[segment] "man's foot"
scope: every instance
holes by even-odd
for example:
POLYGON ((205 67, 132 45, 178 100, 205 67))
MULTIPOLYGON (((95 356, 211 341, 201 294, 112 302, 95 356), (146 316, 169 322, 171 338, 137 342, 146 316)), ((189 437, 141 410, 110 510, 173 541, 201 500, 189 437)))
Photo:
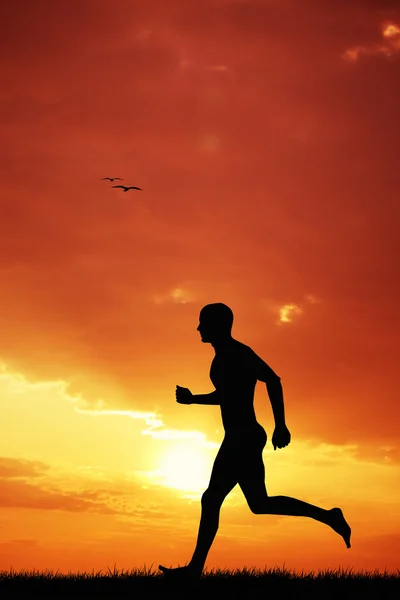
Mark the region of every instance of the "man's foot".
POLYGON ((202 570, 189 565, 182 567, 172 568, 168 568, 159 564, 159 569, 163 572, 165 577, 177 579, 183 578, 188 579, 186 578, 195 579, 200 578, 202 570))
POLYGON ((351 547, 350 541, 351 533, 351 529, 346 521, 340 508, 334 508, 329 511, 330 514, 330 518, 328 523, 338 534, 342 536, 346 544, 347 548, 351 547))

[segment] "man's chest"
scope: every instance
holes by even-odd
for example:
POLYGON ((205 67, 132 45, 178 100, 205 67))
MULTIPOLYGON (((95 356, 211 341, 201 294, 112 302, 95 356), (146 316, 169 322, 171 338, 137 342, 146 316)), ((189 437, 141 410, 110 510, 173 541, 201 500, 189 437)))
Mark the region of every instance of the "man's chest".
POLYGON ((252 378, 252 374, 250 366, 246 360, 238 354, 228 354, 224 355, 216 355, 211 363, 210 372, 210 378, 216 389, 223 387, 234 387, 248 381, 252 378))

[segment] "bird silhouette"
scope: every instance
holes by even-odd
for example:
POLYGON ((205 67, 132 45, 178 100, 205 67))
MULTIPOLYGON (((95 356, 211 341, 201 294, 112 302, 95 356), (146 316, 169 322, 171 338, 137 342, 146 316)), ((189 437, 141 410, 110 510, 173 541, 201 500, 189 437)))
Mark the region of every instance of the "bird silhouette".
POLYGON ((115 186, 111 186, 114 188, 122 188, 124 192, 126 192, 132 189, 135 190, 141 190, 143 189, 135 186, 131 186, 117 185, 115 186))
POLYGON ((106 177, 101 179, 102 180, 110 180, 108 181, 113 182, 115 180, 123 180, 122 178, 116 177, 112 178, 110 177, 106 177))

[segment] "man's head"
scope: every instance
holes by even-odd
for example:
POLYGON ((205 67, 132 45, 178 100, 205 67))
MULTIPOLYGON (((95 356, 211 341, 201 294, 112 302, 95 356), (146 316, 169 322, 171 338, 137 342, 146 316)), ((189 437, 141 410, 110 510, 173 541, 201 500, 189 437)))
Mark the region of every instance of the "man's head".
POLYGON ((200 312, 199 323, 197 329, 200 333, 202 342, 207 343, 211 343, 229 339, 231 336, 231 330, 234 316, 232 310, 226 305, 222 303, 214 303, 204 306, 200 312))

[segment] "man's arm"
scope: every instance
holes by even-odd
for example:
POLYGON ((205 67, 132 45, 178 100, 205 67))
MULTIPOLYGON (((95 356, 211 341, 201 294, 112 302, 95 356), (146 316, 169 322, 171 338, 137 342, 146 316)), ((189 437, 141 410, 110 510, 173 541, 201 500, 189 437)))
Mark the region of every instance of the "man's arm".
POLYGON ((257 379, 265 383, 272 408, 276 427, 277 426, 285 425, 285 416, 283 392, 280 378, 272 369, 269 365, 262 360, 259 356, 254 353, 253 359, 254 357, 257 379))
POLYGON ((275 422, 275 426, 280 426, 285 425, 285 417, 284 404, 283 391, 280 378, 276 376, 267 380, 266 385, 272 408, 275 422))
POLYGON ((253 352, 252 358, 257 379, 266 383, 267 391, 271 402, 275 423, 275 429, 272 438, 272 443, 274 450, 286 447, 291 442, 291 436, 290 432, 286 426, 285 419, 283 392, 280 377, 257 355, 253 352))
POLYGON ((207 405, 219 405, 220 403, 217 392, 217 390, 214 391, 208 394, 202 394, 192 395, 192 403, 196 404, 207 405))
POLYGON ((187 388, 177 385, 175 394, 177 402, 181 404, 193 404, 212 405, 216 405, 220 404, 219 400, 219 396, 217 394, 217 390, 211 393, 207 394, 203 394, 195 395, 187 388))

